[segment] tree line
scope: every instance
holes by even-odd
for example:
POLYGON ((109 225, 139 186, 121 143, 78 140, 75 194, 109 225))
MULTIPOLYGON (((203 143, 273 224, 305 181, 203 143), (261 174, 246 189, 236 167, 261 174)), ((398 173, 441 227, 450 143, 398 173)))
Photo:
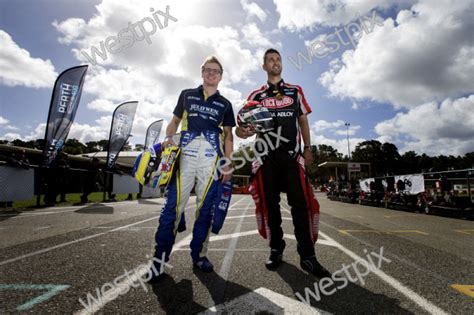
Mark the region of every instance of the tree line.
MULTIPOLYGON (((376 140, 368 140, 358 144, 351 153, 351 161, 371 163, 372 176, 379 176, 441 171, 456 169, 474 168, 474 152, 467 153, 462 156, 447 155, 429 156, 424 153, 420 155, 413 151, 408 151, 402 154, 400 154, 396 145, 388 142, 382 143, 376 140)), ((319 175, 317 165, 327 161, 334 162, 349 162, 348 157, 339 152, 330 145, 321 144, 312 146, 312 151, 314 159, 314 164, 306 169, 311 179, 319 175)), ((73 138, 67 140, 62 150, 67 153, 72 155, 105 151, 108 145, 108 140, 90 141, 83 144, 78 140, 73 138)), ((42 150, 44 146, 44 139, 25 141, 18 139, 12 141, 0 140, 0 144, 8 144, 16 146, 42 150)), ((235 174, 250 175, 251 165, 249 161, 235 174)), ((132 146, 128 141, 122 151, 132 151, 132 146)), ((135 151, 142 151, 144 146, 141 144, 136 144, 133 149, 135 151)), ((252 152, 249 153, 253 156, 252 152)))
MULTIPOLYGON (((108 146, 108 140, 90 141, 84 144, 77 139, 71 138, 72 139, 67 139, 62 149, 63 152, 73 155, 91 153, 103 151, 106 151, 108 146)), ((43 150, 45 141, 44 139, 40 139, 25 141, 18 139, 12 141, 0 140, 0 144, 7 144, 15 146, 29 148, 34 149, 43 150)), ((131 143, 127 142, 122 151, 132 151, 131 143)), ((134 149, 136 151, 140 151, 143 149, 143 145, 137 144, 134 149)))
MULTIPOLYGON (((463 169, 474 168, 474 152, 467 153, 462 156, 448 155, 429 156, 424 153, 420 155, 413 151, 408 151, 402 154, 400 154, 396 145, 388 142, 382 143, 376 140, 368 140, 359 143, 351 153, 351 162, 362 162, 371 163, 372 176, 380 176, 442 171, 457 169, 463 169)), ((316 174, 317 170, 317 165, 326 161, 337 162, 349 162, 348 158, 329 145, 322 144, 312 147, 313 156, 315 161, 314 165, 307 170, 311 173, 316 174)))

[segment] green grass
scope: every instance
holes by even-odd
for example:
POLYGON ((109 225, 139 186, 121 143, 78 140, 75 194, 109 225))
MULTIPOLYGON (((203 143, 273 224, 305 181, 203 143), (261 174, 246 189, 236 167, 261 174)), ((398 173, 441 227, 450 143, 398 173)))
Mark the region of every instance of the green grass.
MULTIPOLYGON (((17 201, 13 202, 13 209, 26 209, 37 208, 37 195, 33 199, 21 201, 17 201)), ((66 198, 67 202, 60 203, 56 203, 55 206, 68 206, 78 204, 80 200, 81 193, 70 193, 66 194, 66 198)), ((88 195, 89 204, 90 203, 98 202, 102 202, 103 198, 103 192, 95 192, 88 195)), ((125 200, 128 196, 128 194, 118 194, 114 197, 117 201, 121 201, 125 200)), ((40 207, 44 207, 44 195, 41 194, 40 207)), ((133 194, 133 198, 136 199, 136 194, 133 194)), ((56 200, 60 200, 59 194, 56 200)))

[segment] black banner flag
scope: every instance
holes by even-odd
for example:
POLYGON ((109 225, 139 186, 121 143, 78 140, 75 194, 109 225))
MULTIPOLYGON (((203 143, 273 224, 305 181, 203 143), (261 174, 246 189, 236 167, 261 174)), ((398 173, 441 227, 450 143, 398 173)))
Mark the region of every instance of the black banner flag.
POLYGON ((111 169, 115 163, 118 157, 119 152, 120 152, 130 136, 137 107, 138 103, 137 101, 132 101, 123 103, 116 108, 113 114, 110 133, 108 146, 107 161, 107 169, 111 169))
POLYGON ((158 143, 159 139, 159 137, 162 127, 163 123, 163 119, 161 119, 156 121, 149 125, 149 126, 146 133, 145 144, 145 149, 152 147, 153 147, 154 144, 158 143))
POLYGON ((56 80, 53 90, 51 100, 48 117, 45 134, 45 146, 43 152, 43 161, 45 166, 49 166, 55 159, 64 144, 75 116, 80 100, 83 85, 88 66, 84 65, 70 68, 61 73, 56 80))

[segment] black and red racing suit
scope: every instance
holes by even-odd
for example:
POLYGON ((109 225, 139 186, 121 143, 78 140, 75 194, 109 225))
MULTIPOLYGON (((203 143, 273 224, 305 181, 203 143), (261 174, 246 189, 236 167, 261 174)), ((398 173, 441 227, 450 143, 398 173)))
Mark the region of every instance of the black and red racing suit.
POLYGON ((311 109, 306 100, 301 87, 286 83, 282 80, 275 85, 269 83, 256 90, 249 95, 248 100, 258 101, 268 109, 274 120, 274 126, 273 135, 259 134, 259 138, 272 142, 265 147, 266 152, 260 152, 263 156, 261 165, 256 160, 253 169, 253 175, 250 190, 256 204, 256 213, 259 232, 265 238, 269 239, 271 249, 283 249, 284 245, 280 204, 280 192, 286 192, 294 226, 294 231, 298 246, 298 252, 303 259, 314 255, 314 244, 317 239, 319 226, 319 205, 305 176, 304 167, 304 159, 301 153, 301 133, 299 123, 299 117, 310 113, 311 109))

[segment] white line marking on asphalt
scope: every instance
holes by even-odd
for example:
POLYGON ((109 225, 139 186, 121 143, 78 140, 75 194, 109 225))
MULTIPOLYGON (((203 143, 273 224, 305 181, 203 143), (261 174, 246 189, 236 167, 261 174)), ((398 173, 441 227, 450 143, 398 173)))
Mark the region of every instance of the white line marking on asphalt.
POLYGON ((140 224, 146 222, 159 218, 159 215, 154 217, 137 222, 120 227, 114 229, 109 231, 96 234, 85 237, 72 241, 60 244, 47 248, 46 248, 26 254, 9 259, 0 262, 0 266, 13 262, 34 256, 41 254, 60 248, 77 243, 83 241, 98 237, 109 233, 122 230, 134 225, 140 224))
POLYGON ((51 226, 43 226, 41 227, 39 227, 32 230, 36 231, 46 229, 53 227, 51 226))
MULTIPOLYGON (((417 304, 423 309, 429 313, 434 314, 447 314, 446 312, 433 304, 409 288, 405 286, 400 282, 394 278, 385 273, 379 269, 375 269, 371 271, 376 275, 382 280, 391 286, 396 290, 404 295, 410 300, 417 304)), ((338 245, 338 248, 349 256, 353 259, 357 261, 361 261, 364 259, 359 256, 336 241, 330 237, 326 234, 320 231, 319 233, 323 236, 328 240, 333 242, 338 245)))
POLYGON ((189 246, 190 243, 192 238, 192 233, 189 233, 189 234, 175 245, 172 250, 172 253, 177 250, 178 250, 185 246, 189 246))
MULTIPOLYGON (((409 288, 405 286, 400 282, 394 278, 385 273, 379 269, 376 269, 372 272, 385 282, 404 295, 409 299, 415 303, 428 312, 434 314, 447 314, 445 311, 439 308, 409 288)), ((319 234, 325 237, 326 240, 332 242, 338 248, 352 258, 357 261, 364 260, 353 252, 346 248, 323 232, 319 231, 319 234)), ((289 211, 285 209, 284 211, 289 211)))
MULTIPOLYGON (((235 249, 235 252, 263 252, 268 253, 268 248, 254 249, 242 249, 239 248, 235 249)), ((211 248, 207 250, 210 252, 214 251, 217 252, 227 252, 228 250, 228 248, 211 248)), ((178 251, 190 251, 190 248, 181 247, 181 248, 175 250, 178 251)))
MULTIPOLYGON (((150 227, 146 226, 148 227, 130 227, 124 230, 127 231, 136 231, 150 229, 154 230, 157 228, 155 227, 150 227)), ((95 226, 97 227, 93 227, 87 228, 87 230, 100 229, 113 229, 120 228, 117 226, 95 226)))
MULTIPOLYGON (((235 252, 237 244, 238 238, 236 237, 231 239, 228 249, 223 259, 220 270, 218 273, 222 279, 222 281, 219 281, 216 285, 216 292, 218 292, 218 295, 213 297, 211 294, 208 301, 208 305, 214 305, 220 304, 224 296, 226 283, 229 274, 230 268, 235 252)), ((235 227, 233 235, 239 234, 243 224, 244 218, 242 217, 235 227)), ((253 201, 249 200, 247 205, 243 213, 245 215, 253 201)))
POLYGON ((253 230, 251 231, 247 231, 235 233, 228 234, 222 235, 217 235, 210 237, 209 241, 211 242, 213 241, 217 241, 229 239, 233 239, 238 237, 252 235, 258 234, 258 230, 253 230))
POLYGON ((229 216, 224 219, 226 220, 240 218, 245 217, 243 218, 248 217, 255 217, 255 215, 242 215, 238 216, 229 216))
POLYGON ((135 232, 149 229, 150 230, 156 230, 156 227, 131 227, 124 230, 125 231, 135 232))
POLYGON ((18 215, 11 218, 12 219, 24 218, 33 217, 44 215, 53 214, 59 214, 76 211, 82 208, 75 208, 73 209, 64 210, 56 211, 47 211, 31 213, 24 213, 18 214, 18 215))
MULTIPOLYGON (((317 244, 330 246, 335 247, 339 247, 339 244, 335 242, 333 242, 327 239, 324 239, 318 238, 317 244)), ((286 234, 285 232, 284 237, 289 239, 296 240, 295 236, 291 234, 286 234)), ((286 207, 282 206, 283 211, 291 214, 291 213, 286 207)), ((292 218, 291 218, 283 218, 281 219, 292 220, 292 218)))
POLYGON ((0 266, 13 262, 27 258, 44 253, 48 252, 52 250, 70 245, 79 242, 93 238, 94 238, 105 234, 109 232, 103 232, 105 233, 101 233, 93 235, 88 236, 83 238, 68 242, 64 243, 51 247, 43 249, 13 258, 0 262, 0 266))
MULTIPOLYGON (((81 315, 92 314, 97 312, 101 309, 109 302, 114 300, 124 292, 129 292, 132 283, 136 283, 140 278, 144 276, 147 271, 142 271, 140 274, 138 267, 132 269, 136 271, 129 276, 127 281, 123 281, 117 284, 111 289, 105 292, 101 299, 93 300, 89 307, 74 313, 76 315, 81 315)), ((175 245, 179 247, 189 244, 192 236, 192 232, 182 240, 175 245)), ((138 266, 149 264, 149 262, 144 263, 138 266)), ((172 252, 176 251, 174 248, 172 252)))
MULTIPOLYGON (((47 211, 24 212, 17 215, 11 214, 0 214, 0 217, 11 217, 11 219, 25 218, 30 217, 53 214, 60 214, 70 212, 74 212, 79 210, 88 208, 92 208, 96 205, 100 207, 101 205, 105 206, 109 204, 106 203, 94 203, 81 206, 75 206, 52 208, 52 207, 45 209, 47 211), (51 211, 54 209, 56 211, 51 211)), ((129 203, 139 203, 136 201, 121 201, 113 203, 113 206, 119 206, 124 205, 129 206, 129 203)), ((158 205, 163 205, 160 203, 155 203, 158 205)), ((120 212, 123 214, 128 212, 120 212)))
POLYGON ((241 313, 262 314, 297 314, 301 315, 324 314, 331 314, 326 311, 307 305, 306 304, 273 291, 269 289, 261 287, 251 292, 242 295, 232 300, 210 308, 202 312, 198 313, 198 315, 222 314, 237 314, 241 313))
MULTIPOLYGON (((129 277, 129 281, 124 281, 113 287, 114 288, 107 291, 100 302, 95 301, 91 304, 89 308, 85 308, 81 310, 74 313, 76 315, 80 315, 91 314, 96 312, 103 308, 107 303, 113 301, 112 297, 117 297, 121 295, 121 292, 125 292, 128 291, 131 284, 137 282, 139 278, 144 276, 146 272, 145 270, 143 273, 135 272, 129 277)), ((189 246, 192 237, 192 233, 190 231, 189 234, 173 246, 172 253, 178 250, 187 245, 189 246)), ((238 203, 245 199, 243 197, 228 208, 230 209, 238 203)), ((187 206, 185 210, 189 208, 192 206, 187 206)), ((135 270, 139 267, 138 266, 132 269, 135 270)))
POLYGON ((96 227, 91 227, 87 228, 87 230, 98 229, 112 229, 117 227, 115 226, 94 226, 96 227))
MULTIPOLYGON (((335 247, 339 247, 339 244, 330 240, 318 238, 317 243, 315 244, 321 245, 325 245, 335 247)), ((284 236, 285 238, 289 239, 296 240, 296 239, 295 235, 285 233, 284 236)))

